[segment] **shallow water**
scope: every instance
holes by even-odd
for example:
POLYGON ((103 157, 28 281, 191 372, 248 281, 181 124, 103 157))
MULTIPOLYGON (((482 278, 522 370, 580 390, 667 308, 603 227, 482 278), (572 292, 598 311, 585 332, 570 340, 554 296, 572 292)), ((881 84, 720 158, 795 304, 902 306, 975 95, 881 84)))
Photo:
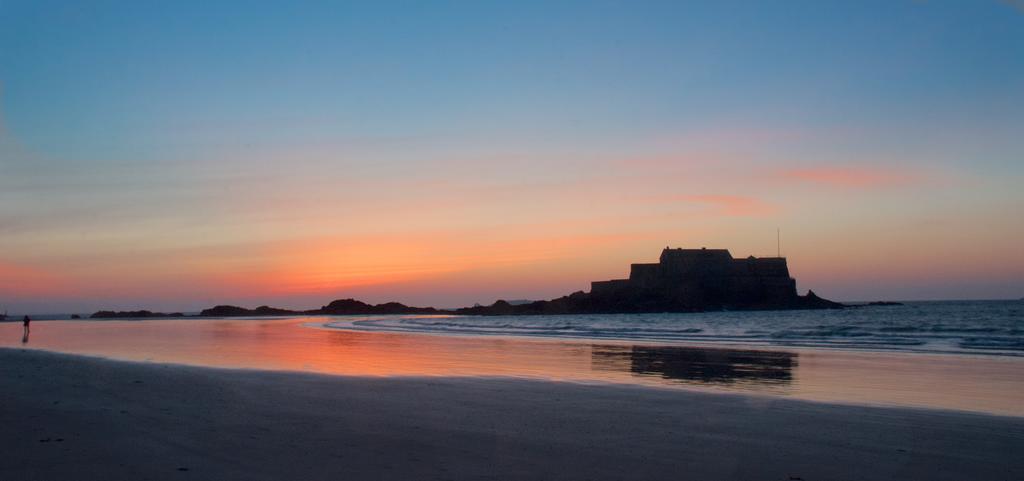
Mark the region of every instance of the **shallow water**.
POLYGON ((372 321, 402 322, 403 316, 387 317, 318 317, 271 319, 191 319, 128 321, 46 321, 33 323, 30 339, 22 345, 20 324, 0 323, 0 346, 33 348, 135 361, 186 364, 217 367, 285 370, 357 376, 400 376, 511 377, 572 382, 634 384, 674 389, 696 389, 858 404, 913 406, 1024 416, 1024 356, 986 356, 787 347, 727 345, 690 345, 680 342, 660 342, 537 338, 490 335, 427 335, 416 333, 374 332, 324 327, 372 321))
POLYGON ((345 318, 328 326, 357 330, 457 334, 603 339, 634 341, 722 343, 774 346, 885 350, 943 353, 961 353, 1018 356, 1024 355, 1024 301, 945 301, 941 302, 912 302, 895 306, 866 306, 844 310, 771 311, 598 315, 461 317, 457 316, 391 316, 354 320, 345 318))

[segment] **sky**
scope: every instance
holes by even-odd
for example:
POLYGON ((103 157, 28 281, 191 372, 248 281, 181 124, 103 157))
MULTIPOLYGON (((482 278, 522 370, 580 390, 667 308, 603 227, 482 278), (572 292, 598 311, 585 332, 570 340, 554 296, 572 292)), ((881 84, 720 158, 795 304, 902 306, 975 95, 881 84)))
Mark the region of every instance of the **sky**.
POLYGON ((195 310, 221 303, 313 308, 340 297, 452 308, 504 299, 541 299, 589 289, 589 281, 627 277, 631 262, 654 262, 665 246, 729 248, 734 256, 777 254, 776 231, 799 289, 839 300, 1020 298, 1024 287, 1024 1, 552 2, 200 2, 0 0, 0 309, 29 313, 88 312, 99 309, 195 310))

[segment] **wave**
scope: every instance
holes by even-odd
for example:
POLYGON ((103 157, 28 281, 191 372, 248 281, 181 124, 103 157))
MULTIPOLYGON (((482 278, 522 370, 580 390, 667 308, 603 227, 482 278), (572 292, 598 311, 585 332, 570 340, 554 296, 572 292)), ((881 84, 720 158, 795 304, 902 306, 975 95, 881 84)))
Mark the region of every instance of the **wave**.
POLYGON ((833 348, 993 354, 1015 356, 1024 355, 1024 322, 1019 308, 1008 309, 997 301, 949 303, 916 303, 879 309, 870 308, 830 311, 715 312, 709 313, 530 316, 501 316, 487 317, 442 315, 416 316, 339 316, 324 324, 326 328, 355 330, 429 333, 448 335, 486 335, 638 341, 720 343, 833 348))
POLYGON ((934 326, 925 327, 911 326, 894 326, 878 328, 882 332, 920 332, 943 333, 983 334, 986 333, 997 333, 1005 330, 997 327, 956 327, 934 326))
POLYGON ((967 349, 994 350, 1007 350, 1024 351, 1024 340, 1018 339, 988 338, 967 338, 960 342, 960 347, 967 349))

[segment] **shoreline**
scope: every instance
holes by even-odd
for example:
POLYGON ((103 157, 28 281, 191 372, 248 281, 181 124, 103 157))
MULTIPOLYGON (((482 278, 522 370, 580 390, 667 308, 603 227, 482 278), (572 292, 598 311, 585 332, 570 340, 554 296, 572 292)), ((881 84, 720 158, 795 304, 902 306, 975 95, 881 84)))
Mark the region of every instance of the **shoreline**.
POLYGON ((281 479, 324 479, 335 477, 386 479, 782 479, 1014 479, 1024 476, 1024 462, 1016 456, 1024 447, 1024 418, 921 409, 865 407, 746 395, 516 379, 428 377, 355 377, 128 362, 30 350, 0 349, 0 422, 5 428, 0 447, 8 461, 0 469, 1 477, 13 479, 281 479))

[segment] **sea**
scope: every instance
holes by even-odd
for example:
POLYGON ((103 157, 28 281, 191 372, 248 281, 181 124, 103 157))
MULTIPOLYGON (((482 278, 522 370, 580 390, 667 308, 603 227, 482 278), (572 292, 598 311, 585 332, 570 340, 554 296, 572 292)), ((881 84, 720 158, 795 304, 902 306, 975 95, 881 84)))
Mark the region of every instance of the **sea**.
POLYGON ((331 329, 483 336, 504 336, 654 342, 749 345, 903 351, 954 354, 978 354, 1002 356, 1024 356, 1024 300, 996 301, 948 301, 904 302, 897 305, 877 305, 855 304, 851 308, 836 310, 775 311, 726 311, 683 313, 469 317, 465 316, 388 316, 336 317, 315 324, 331 329))

